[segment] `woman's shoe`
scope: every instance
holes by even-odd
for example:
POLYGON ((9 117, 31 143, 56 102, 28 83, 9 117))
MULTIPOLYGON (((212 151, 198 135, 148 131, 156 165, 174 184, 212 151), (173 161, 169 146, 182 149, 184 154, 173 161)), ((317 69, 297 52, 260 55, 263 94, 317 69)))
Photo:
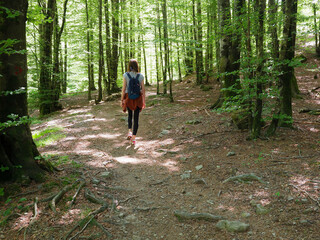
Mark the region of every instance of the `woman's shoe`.
POLYGON ((131 145, 135 146, 136 144, 136 140, 131 139, 131 145))
POLYGON ((132 133, 130 131, 127 136, 127 140, 130 140, 132 137, 132 133))

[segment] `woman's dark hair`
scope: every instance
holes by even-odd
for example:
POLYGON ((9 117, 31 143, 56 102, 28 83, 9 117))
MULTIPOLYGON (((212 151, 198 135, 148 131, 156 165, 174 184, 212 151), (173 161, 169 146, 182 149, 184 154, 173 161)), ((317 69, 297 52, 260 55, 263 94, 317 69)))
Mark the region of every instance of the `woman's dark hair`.
POLYGON ((128 70, 126 71, 131 72, 129 71, 139 72, 139 67, 138 63, 136 59, 131 59, 129 62, 128 66, 128 70))

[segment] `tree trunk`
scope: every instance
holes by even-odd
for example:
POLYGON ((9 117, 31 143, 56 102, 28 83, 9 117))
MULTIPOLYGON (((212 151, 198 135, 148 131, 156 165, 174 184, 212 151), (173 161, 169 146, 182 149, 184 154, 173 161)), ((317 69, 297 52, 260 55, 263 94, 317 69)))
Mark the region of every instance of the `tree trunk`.
POLYGON ((48 20, 54 18, 54 0, 48 0, 47 6, 43 11, 44 16, 45 14, 45 19, 39 28, 40 30, 40 68, 39 91, 40 113, 41 117, 42 116, 50 113, 54 111, 52 99, 53 98, 52 83, 51 79, 52 77, 52 40, 53 26, 53 22, 48 20))
POLYGON ((155 42, 155 50, 156 64, 156 68, 157 84, 157 95, 161 94, 160 93, 160 78, 159 74, 160 68, 158 52, 157 39, 157 27, 156 25, 154 26, 155 30, 155 36, 154 34, 155 38, 154 40, 155 42))
POLYGON ((119 39, 119 0, 112 0, 112 14, 113 12, 112 19, 112 47, 111 66, 110 64, 111 72, 111 92, 118 92, 121 90, 120 89, 117 85, 118 67, 119 53, 118 49, 119 39))
POLYGON ((87 39, 87 57, 88 75, 88 100, 89 102, 92 98, 91 93, 92 88, 91 83, 92 83, 91 76, 91 64, 90 41, 90 28, 89 17, 88 0, 85 0, 86 16, 87 29, 86 33, 87 39))
POLYGON ((197 0, 196 5, 197 10, 196 21, 196 65, 197 79, 197 83, 198 85, 202 84, 203 80, 204 73, 203 66, 203 59, 202 40, 202 33, 203 35, 202 28, 202 20, 201 5, 201 1, 199 0, 197 0))
POLYGON ((182 76, 180 62, 180 49, 179 45, 180 46, 178 38, 177 20, 176 9, 175 5, 173 9, 174 10, 174 14, 175 26, 176 39, 177 43, 177 54, 178 70, 178 78, 179 82, 182 82, 182 76))
POLYGON ((261 133, 261 123, 263 103, 262 99, 263 85, 264 80, 263 79, 263 73, 264 55, 264 14, 266 6, 266 0, 255 0, 255 10, 258 14, 258 23, 257 29, 255 35, 256 39, 256 43, 257 59, 258 64, 256 72, 256 100, 251 132, 251 136, 254 140, 259 137, 261 133))
POLYGON ((168 35, 167 16, 167 0, 164 0, 162 6, 163 21, 163 25, 164 49, 164 59, 163 78, 163 94, 167 94, 167 78, 169 59, 168 40, 168 35))
MULTIPOLYGON (((8 116, 14 114, 19 118, 28 116, 27 101, 27 64, 26 45, 26 17, 28 5, 27 0, 17 0, 13 1, 3 1, 1 6, 13 12, 19 12, 19 15, 13 18, 7 16, 7 11, 1 11, 0 16, 0 40, 5 41, 8 39, 14 39, 18 41, 11 47, 15 51, 22 51, 24 52, 8 54, 0 52, 0 103, 0 122, 3 123, 12 120, 8 116), (4 92, 12 92, 15 94, 4 94, 4 92), (19 93, 15 91, 20 90, 19 93)), ((3 180, 16 179, 23 175, 30 177, 32 179, 39 181, 43 180, 44 173, 35 160, 40 155, 32 139, 30 128, 28 123, 19 122, 20 124, 0 130, 0 166, 10 168, 2 173, 0 179, 3 180)))
POLYGON ((67 63, 68 58, 67 53, 68 55, 67 46, 67 41, 65 38, 64 47, 64 51, 65 49, 64 55, 64 59, 62 69, 63 67, 63 80, 62 89, 62 93, 67 93, 67 75, 68 77, 67 73, 68 67, 67 68, 68 64, 67 66, 68 61, 67 63))
POLYGON ((108 73, 108 77, 107 90, 108 95, 111 94, 111 56, 112 56, 111 52, 110 27, 109 9, 109 5, 108 0, 105 0, 105 17, 106 35, 106 64, 108 73))
POLYGON ((60 28, 58 20, 59 16, 58 13, 56 0, 54 0, 54 12, 55 10, 54 19, 54 41, 53 68, 52 89, 54 94, 53 95, 53 105, 54 111, 62 109, 62 105, 59 102, 61 90, 61 72, 59 59, 60 49, 61 37, 64 30, 66 19, 66 13, 68 0, 64 0, 64 9, 62 19, 62 24, 60 28))
POLYGON ((296 19, 297 9, 297 0, 286 0, 286 16, 283 29, 283 40, 281 45, 280 58, 280 62, 282 63, 279 77, 280 81, 280 109, 281 114, 285 116, 283 120, 279 123, 281 127, 282 126, 291 127, 292 125, 292 81, 294 77, 294 68, 290 65, 290 61, 294 59, 295 45, 296 29, 296 25, 297 17, 296 19))
POLYGON ((102 89, 103 71, 103 51, 102 34, 102 0, 99 0, 99 68, 98 85, 98 98, 96 99, 96 103, 98 103, 102 101, 102 89))

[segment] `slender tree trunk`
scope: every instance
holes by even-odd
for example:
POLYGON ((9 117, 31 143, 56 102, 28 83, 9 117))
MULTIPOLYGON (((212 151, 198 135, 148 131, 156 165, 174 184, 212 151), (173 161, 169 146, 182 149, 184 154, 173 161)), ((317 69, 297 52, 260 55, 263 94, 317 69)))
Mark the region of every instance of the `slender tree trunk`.
POLYGON ((257 60, 258 64, 256 74, 256 100, 254 113, 252 126, 251 133, 251 138, 255 139, 260 136, 261 132, 261 122, 263 103, 262 99, 263 85, 263 76, 264 52, 264 14, 266 6, 266 0, 255 0, 255 9, 258 14, 258 23, 256 34, 256 42, 257 60))
POLYGON ((180 62, 180 46, 178 38, 177 20, 176 9, 176 7, 175 6, 173 7, 174 13, 175 29, 177 45, 177 55, 178 71, 178 76, 179 82, 182 82, 182 76, 180 62))
MULTIPOLYGON (((220 31, 218 31, 219 23, 218 19, 220 18, 219 15, 219 11, 217 11, 217 0, 211 0, 213 1, 212 5, 213 3, 213 30, 215 37, 214 36, 215 44, 215 49, 216 65, 217 73, 220 73, 220 43, 219 38, 220 40, 220 34, 219 36, 220 31)), ((220 76, 218 76, 217 79, 218 83, 220 80, 220 76)))
POLYGON ((65 49, 64 58, 64 63, 63 70, 64 68, 63 75, 64 73, 63 82, 63 92, 64 94, 67 93, 67 82, 68 78, 67 80, 68 74, 67 75, 68 68, 68 64, 67 66, 68 60, 67 62, 68 58, 67 44, 67 40, 65 40, 64 51, 65 49))
POLYGON ((106 62, 108 78, 107 85, 107 93, 108 95, 111 94, 111 56, 112 58, 111 50, 111 46, 110 25, 109 8, 109 4, 108 0, 106 0, 104 1, 105 7, 105 17, 106 35, 106 62))
POLYGON ((98 103, 102 101, 102 89, 103 71, 103 51, 102 34, 102 0, 99 0, 99 69, 98 86, 98 98, 96 101, 96 103, 98 103))
POLYGON ((314 19, 314 24, 315 40, 315 48, 317 56, 320 56, 320 44, 319 33, 320 35, 317 22, 317 7, 316 3, 313 3, 313 7, 314 19))
POLYGON ((156 64, 156 68, 157 84, 157 95, 161 94, 160 93, 160 79, 159 72, 160 68, 158 52, 157 39, 158 39, 157 32, 157 27, 155 24, 154 28, 155 32, 154 30, 155 36, 154 34, 155 38, 154 40, 155 42, 155 50, 156 64))
POLYGON ((163 78, 163 94, 167 94, 167 78, 169 59, 168 40, 168 35, 167 16, 167 0, 164 0, 162 6, 163 21, 163 25, 164 49, 164 59, 163 78))
MULTIPOLYGON (((5 180, 16 179, 24 175, 38 181, 43 180, 44 172, 36 162, 35 158, 40 156, 40 155, 33 141, 29 125, 30 124, 21 122, 14 126, 3 129, 0 128, 0 166, 10 168, 6 171, 1 173, 0 180, 5 180)), ((14 114, 17 118, 28 117, 27 100, 27 56, 26 52, 13 52, 12 54, 0 53, 0 64, 0 122, 3 123, 12 120, 8 116, 14 114), (13 93, 15 94, 4 94, 4 92, 13 93)), ((0 40, 5 41, 8 39, 14 39, 18 41, 11 48, 15 51, 26 51, 26 19, 28 4, 27 0, 16 0, 14 1, 2 1, 2 6, 12 12, 17 12, 20 14, 15 17, 9 17, 7 11, 0 11, 0 40)))
POLYGON ((202 19, 201 4, 201 0, 197 0, 197 4, 196 9, 197 7, 196 26, 197 30, 195 31, 197 36, 196 39, 196 64, 197 80, 197 84, 202 84, 204 75, 203 64, 203 59, 202 40, 202 33, 203 35, 202 26, 202 19))
POLYGON ((112 47, 111 68, 111 92, 118 92, 121 90, 120 89, 117 85, 118 67, 119 53, 118 49, 119 39, 119 0, 112 0, 112 14, 113 12, 112 19, 112 47))
POLYGON ((92 83, 91 76, 91 59, 90 38, 90 33, 91 29, 90 28, 89 17, 88 0, 85 0, 86 12, 86 17, 87 29, 86 33, 87 37, 87 56, 88 74, 88 100, 89 102, 92 98, 91 93, 92 88, 91 83, 92 83))
POLYGON ((66 20, 66 16, 67 6, 68 0, 64 0, 64 7, 62 19, 62 24, 60 28, 58 20, 59 17, 57 9, 57 5, 56 0, 54 0, 54 6, 53 8, 55 12, 54 17, 54 40, 53 68, 52 89, 54 94, 53 95, 53 106, 54 110, 58 110, 62 109, 62 105, 59 102, 61 90, 61 72, 59 59, 60 49, 61 37, 64 30, 66 20))

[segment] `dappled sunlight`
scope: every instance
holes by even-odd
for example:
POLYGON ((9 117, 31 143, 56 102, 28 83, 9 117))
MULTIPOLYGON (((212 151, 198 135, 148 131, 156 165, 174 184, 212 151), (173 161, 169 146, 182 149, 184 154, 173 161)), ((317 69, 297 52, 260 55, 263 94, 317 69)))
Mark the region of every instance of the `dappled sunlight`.
POLYGON ((235 211, 235 208, 231 206, 227 206, 220 204, 219 205, 216 209, 219 210, 227 211, 231 211, 231 212, 235 211))
POLYGON ((79 209, 70 209, 69 211, 65 213, 57 223, 62 225, 66 224, 70 224, 76 220, 74 219, 77 219, 81 214, 81 210, 79 209))
POLYGON ((308 129, 312 132, 316 132, 315 133, 319 132, 319 129, 312 127, 308 129))
POLYGON ((267 198, 265 197, 270 197, 270 193, 267 191, 263 189, 260 189, 256 190, 256 191, 253 195, 256 197, 262 197, 267 198))
POLYGON ((82 140, 95 139, 99 138, 108 139, 117 139, 120 135, 121 137, 121 134, 117 134, 105 133, 100 133, 102 134, 92 135, 87 135, 83 137, 79 138, 82 140))
POLYGON ((175 161, 169 160, 165 162, 166 163, 160 164, 165 167, 170 171, 172 172, 176 172, 180 171, 180 169, 177 165, 177 162, 175 161))
POLYGON ((33 215, 32 212, 27 212, 23 214, 18 218, 17 219, 14 224, 13 227, 14 230, 20 230, 25 227, 28 227, 29 224, 33 215))
POLYGON ((289 182, 298 186, 301 186, 309 182, 310 180, 310 179, 304 176, 298 175, 291 177, 289 181, 291 181, 289 182))
POLYGON ((120 156, 122 157, 118 157, 114 158, 114 160, 122 164, 139 164, 146 163, 144 164, 149 164, 152 162, 148 159, 140 159, 128 156, 120 156))

